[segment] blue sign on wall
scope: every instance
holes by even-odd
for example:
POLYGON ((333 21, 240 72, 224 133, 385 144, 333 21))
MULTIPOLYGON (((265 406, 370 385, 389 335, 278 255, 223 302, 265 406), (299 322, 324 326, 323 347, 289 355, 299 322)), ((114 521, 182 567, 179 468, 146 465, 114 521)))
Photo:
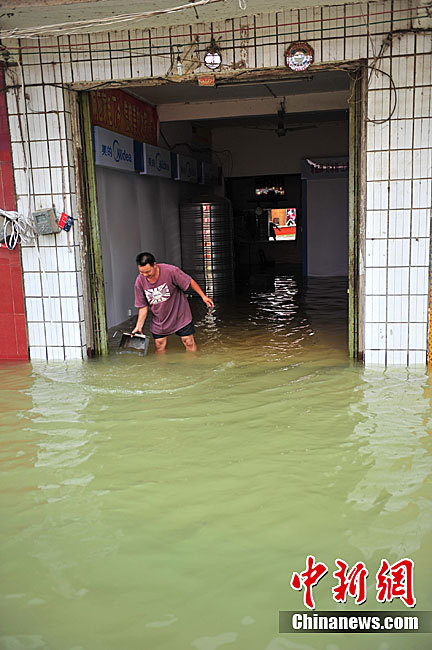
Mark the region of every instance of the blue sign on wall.
POLYGON ((145 143, 142 145, 143 149, 143 169, 141 173, 146 175, 150 175, 168 178, 171 178, 171 155, 170 151, 145 143))
POLYGON ((93 127, 95 164, 123 171, 135 171, 134 156, 134 143, 133 139, 103 128, 97 127, 93 127))
POLYGON ((196 159, 181 154, 177 154, 177 172, 176 179, 179 180, 194 183, 198 182, 198 163, 196 159))

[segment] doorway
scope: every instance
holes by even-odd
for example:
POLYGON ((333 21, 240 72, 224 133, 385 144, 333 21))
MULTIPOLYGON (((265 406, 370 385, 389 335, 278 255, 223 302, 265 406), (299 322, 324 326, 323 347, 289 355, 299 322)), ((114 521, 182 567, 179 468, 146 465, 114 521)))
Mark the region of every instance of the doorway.
MULTIPOLYGON (((310 207, 301 170, 301 159, 327 156, 349 155, 349 200, 346 206, 346 262, 350 307, 348 327, 350 334, 350 356, 361 358, 361 302, 362 282, 360 263, 362 198, 363 96, 361 72, 349 78, 346 71, 321 71, 315 73, 317 86, 313 87, 305 79, 283 80, 270 77, 266 82, 255 80, 252 72, 247 83, 232 81, 216 89, 218 99, 211 101, 204 94, 208 89, 197 88, 196 81, 187 80, 174 86, 139 84, 124 90, 157 107, 160 121, 159 146, 173 153, 180 151, 193 157, 210 160, 220 168, 219 182, 210 188, 215 195, 228 197, 233 204, 235 236, 255 228, 256 243, 242 241, 236 251, 236 269, 257 264, 286 266, 305 276, 312 251, 307 238, 316 229, 308 218, 310 207), (283 139, 278 118, 279 108, 283 100, 278 95, 288 92, 284 82, 297 89, 293 92, 309 108, 314 90, 328 89, 330 77, 333 81, 330 92, 345 93, 345 103, 350 100, 350 112, 345 107, 329 110, 294 112, 284 116, 283 139), (266 115, 239 117, 239 112, 251 109, 251 102, 258 104, 257 97, 263 94, 272 96, 273 108, 271 114, 264 100, 255 111, 267 111, 266 115), (271 191, 257 194, 256 190, 280 185, 268 182, 276 177, 285 191, 284 195, 271 191), (200 146, 191 134, 204 129, 209 135, 200 146), (270 222, 282 229, 294 227, 296 231, 276 230, 274 238, 269 233, 270 222), (244 98, 246 105, 238 101, 244 98)), ((170 212, 180 228, 164 228, 171 236, 162 242, 165 261, 179 264, 181 228, 174 203, 184 197, 195 197, 207 192, 209 188, 177 185, 177 199, 170 203, 170 212)), ((102 279, 92 297, 93 321, 103 330, 102 296, 106 305, 113 297, 104 295, 103 272, 102 279), (100 309, 97 316, 95 306, 100 309)), ((94 220, 100 223, 97 196, 85 201, 90 224, 94 220)), ((101 261, 104 254, 100 244, 101 235, 91 228, 86 232, 89 239, 98 237, 98 245, 93 247, 91 255, 96 254, 99 247, 101 261)), ((84 137, 87 151, 87 173, 91 165, 91 137, 84 137)), ((92 126, 82 120, 84 135, 92 126)), ((161 208, 157 200, 156 211, 161 208)))

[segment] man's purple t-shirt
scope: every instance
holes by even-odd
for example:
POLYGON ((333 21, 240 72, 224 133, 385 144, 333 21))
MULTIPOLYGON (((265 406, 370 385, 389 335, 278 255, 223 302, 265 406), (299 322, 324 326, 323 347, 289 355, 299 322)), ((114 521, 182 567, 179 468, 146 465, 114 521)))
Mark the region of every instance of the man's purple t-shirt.
POLYGON ((135 284, 135 307, 149 307, 152 313, 151 332, 155 334, 164 335, 172 334, 191 322, 192 318, 191 312, 187 298, 184 292, 190 287, 191 277, 176 266, 162 263, 158 264, 159 270, 159 276, 156 282, 152 283, 144 276, 140 274, 137 278, 135 284))

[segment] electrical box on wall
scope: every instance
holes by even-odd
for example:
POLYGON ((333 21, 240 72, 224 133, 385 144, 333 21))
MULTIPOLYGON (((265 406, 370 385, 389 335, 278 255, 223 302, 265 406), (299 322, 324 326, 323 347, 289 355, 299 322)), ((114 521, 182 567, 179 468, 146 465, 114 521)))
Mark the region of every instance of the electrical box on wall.
POLYGON ((33 218, 36 232, 39 235, 43 235, 56 233, 60 232, 56 215, 56 211, 55 208, 49 208, 47 209, 41 209, 36 211, 31 214, 33 218))

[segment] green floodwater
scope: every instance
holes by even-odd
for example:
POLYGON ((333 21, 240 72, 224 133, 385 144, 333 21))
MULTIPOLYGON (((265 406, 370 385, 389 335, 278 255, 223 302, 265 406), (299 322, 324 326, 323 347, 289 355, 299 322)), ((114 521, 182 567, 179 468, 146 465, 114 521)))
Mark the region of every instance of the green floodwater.
MULTIPOLYGON (((431 380, 425 369, 366 369, 348 360, 346 341, 346 287, 338 281, 311 282, 303 293, 294 277, 278 277, 274 292, 252 293, 218 306, 197 323, 198 357, 188 357, 173 336, 165 358, 121 354, 85 362, 4 364, 0 366, 1 475, 0 530, 0 650, 341 650, 362 648, 381 650, 431 648, 432 635, 278 634, 278 610, 303 610, 303 594, 290 588, 292 571, 303 571, 308 553, 327 564, 329 572, 314 590, 317 610, 342 609, 331 599, 335 558, 365 563, 369 571, 367 609, 407 611, 432 610, 431 509, 431 380), (416 609, 407 609, 398 599, 385 606, 376 602, 375 575, 382 557, 393 563, 406 556, 414 560, 416 609)), ((349 610, 362 610, 348 596, 349 610)))

